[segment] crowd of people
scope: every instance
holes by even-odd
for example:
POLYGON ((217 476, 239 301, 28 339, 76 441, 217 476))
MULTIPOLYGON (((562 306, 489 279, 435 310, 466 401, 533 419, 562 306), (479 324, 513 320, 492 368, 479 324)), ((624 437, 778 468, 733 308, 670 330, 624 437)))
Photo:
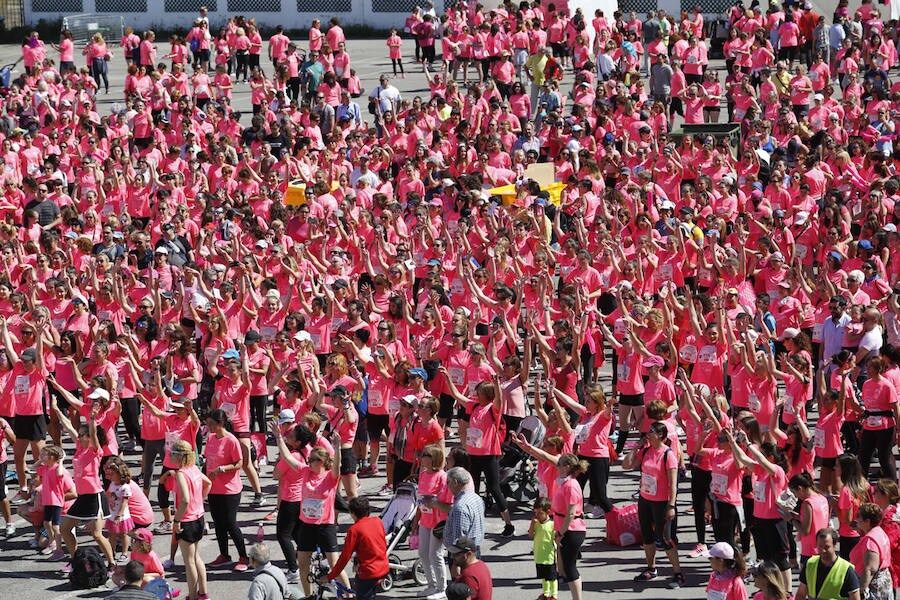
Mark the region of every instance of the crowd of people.
POLYGON ((900 84, 892 80, 900 28, 868 0, 851 13, 846 0, 829 16, 795 2, 743 5, 740 0, 727 12, 723 39, 700 13, 587 15, 560 2, 455 3, 439 15, 430 2, 391 32, 384 47, 393 72, 360 82, 340 20, 315 21, 301 42, 278 27, 265 42, 253 18, 235 16, 214 32, 206 10, 163 50, 151 30, 107 42, 98 32, 80 49, 67 30, 50 46, 35 32, 22 42, 22 71, 0 94, 6 107, 0 125, 0 476, 14 484, 0 502, 8 536, 14 535, 13 506, 31 524, 35 551, 71 572, 81 532, 92 537, 127 599, 166 576, 181 555, 189 600, 209 598, 207 570, 254 571, 250 598, 282 597, 288 584, 312 593, 313 556, 320 551, 332 568, 322 579, 351 588, 347 565, 356 554, 356 597, 372 598, 389 569, 383 528, 360 489, 359 478, 385 478, 377 496, 390 496, 404 481, 417 481, 419 505, 410 531, 428 582, 421 597, 492 599, 491 569, 481 559, 485 536, 531 536, 541 600, 582 599, 581 549, 614 513, 636 510, 646 561, 635 582, 657 579, 657 550, 671 563, 670 588, 684 587, 678 521, 697 538, 689 557, 709 556, 708 599, 744 600, 751 577, 762 600, 854 598, 893 599, 900 584, 900 504, 894 450, 900 436, 900 376, 899 145, 900 84), (511 509, 499 466, 504 454, 518 446, 536 468, 537 496, 525 522, 511 509), (238 511, 271 511, 282 558, 244 540, 238 511), (391 82, 408 74, 403 37, 411 38, 430 92, 408 98, 391 82), (607 495, 609 478, 640 470, 636 507, 607 495), (109 113, 109 61, 127 61, 123 100, 109 113), (733 122, 740 136, 675 133, 674 126, 733 122), (546 434, 537 442, 518 430, 529 415, 540 419, 546 434), (218 558, 204 563, 198 545, 211 530, 218 544, 218 558), (236 111, 231 96, 246 84, 253 114, 236 111), (153 551, 154 534, 172 540, 165 561, 153 551), (496 528, 485 520, 485 499, 500 516, 496 528), (277 479, 277 494, 267 496, 263 472, 277 479), (339 543, 339 513, 354 520, 339 543), (599 375, 609 360, 612 384, 599 375))

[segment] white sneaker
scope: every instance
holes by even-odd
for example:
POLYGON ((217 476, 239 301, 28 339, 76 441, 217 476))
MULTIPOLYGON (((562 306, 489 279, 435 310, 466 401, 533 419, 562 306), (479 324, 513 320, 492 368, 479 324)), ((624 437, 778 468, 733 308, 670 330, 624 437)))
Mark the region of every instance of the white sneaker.
POLYGON ((295 570, 293 571, 287 571, 286 576, 286 580, 288 584, 295 584, 299 583, 300 579, 299 570, 295 570))
POLYGON ((597 506, 593 507, 593 508, 591 512, 591 517, 595 519, 601 519, 605 516, 605 512, 601 507, 597 506))
POLYGON ((9 537, 15 535, 16 530, 16 526, 13 522, 8 522, 5 530, 6 532, 6 536, 9 537))
POLYGON ((447 598, 446 593, 444 592, 437 592, 433 594, 428 596, 425 600, 446 600, 447 598))

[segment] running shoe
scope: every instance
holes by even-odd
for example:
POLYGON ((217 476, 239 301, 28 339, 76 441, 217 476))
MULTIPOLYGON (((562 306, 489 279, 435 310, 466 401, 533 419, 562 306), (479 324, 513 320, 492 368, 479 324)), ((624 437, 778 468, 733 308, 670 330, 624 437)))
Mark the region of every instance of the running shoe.
POLYGON ((287 571, 286 576, 286 580, 288 584, 299 584, 300 580, 299 570, 292 571, 287 571))
POLYGON ((249 564, 249 559, 245 557, 241 557, 238 562, 234 565, 233 570, 237 572, 243 572, 248 570, 249 564))
POLYGON ((162 565, 165 570, 169 570, 173 569, 175 565, 175 561, 172 559, 165 559, 167 560, 163 561, 162 565))
POLYGON ((47 560, 57 562, 65 559, 67 555, 66 555, 65 551, 61 550, 57 550, 47 558, 49 559, 47 560))
POLYGON ((378 491, 377 495, 382 497, 389 496, 393 494, 393 488, 391 484, 386 484, 378 491))
POLYGON ((7 537, 11 537, 15 535, 16 530, 16 526, 13 522, 8 522, 5 530, 6 534, 7 537))
POLYGON ((229 556, 225 555, 219 555, 214 560, 207 564, 208 567, 214 568, 222 566, 231 563, 232 561, 229 556))
POLYGON ((61 573, 67 575, 72 572, 73 568, 72 564, 68 563, 61 569, 61 573))
POLYGON ((648 581, 653 579, 657 577, 658 573, 656 569, 644 569, 639 575, 635 576, 633 580, 638 582, 643 581, 648 581))
POLYGON ((500 535, 505 538, 512 538, 515 534, 515 530, 514 526, 510 523, 505 525, 505 526, 500 535))
POLYGON ((47 545, 47 546, 40 550, 39 554, 44 555, 51 555, 58 549, 54 541, 47 545))
POLYGON ((163 521, 152 531, 156 534, 171 534, 173 530, 173 525, 171 521, 163 521))
POLYGON ((256 508, 262 506, 266 501, 264 496, 260 493, 255 493, 253 499, 250 504, 250 508, 256 508))
POLYGON ((689 558, 697 558, 702 556, 709 550, 705 544, 699 544, 699 542, 689 554, 689 558))
POLYGON ((28 501, 30 496, 27 490, 21 489, 9 500, 13 504, 22 504, 28 501))
POLYGON ((679 589, 685 585, 685 579, 683 573, 679 572, 672 577, 668 584, 669 588, 674 590, 679 589))

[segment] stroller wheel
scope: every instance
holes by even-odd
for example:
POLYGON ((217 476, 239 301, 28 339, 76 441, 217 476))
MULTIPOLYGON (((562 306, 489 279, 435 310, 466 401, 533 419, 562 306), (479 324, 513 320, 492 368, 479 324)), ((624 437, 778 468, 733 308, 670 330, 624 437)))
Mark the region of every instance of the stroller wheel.
POLYGON ((420 585, 426 585, 428 582, 424 568, 420 560, 416 559, 413 564, 412 571, 415 582, 420 585))
POLYGON ((394 582, 392 573, 389 573, 380 581, 379 586, 381 591, 386 592, 391 591, 394 582))

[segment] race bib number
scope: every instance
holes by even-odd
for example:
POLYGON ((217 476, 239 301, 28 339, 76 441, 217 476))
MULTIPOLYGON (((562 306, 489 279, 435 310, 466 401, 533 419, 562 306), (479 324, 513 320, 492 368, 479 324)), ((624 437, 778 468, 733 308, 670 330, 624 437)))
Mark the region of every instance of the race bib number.
POLYGON ((753 492, 755 502, 766 503, 766 485, 765 481, 758 481, 753 484, 753 492))
POLYGON ((51 323, 54 328, 58 330, 62 330, 66 324, 66 320, 64 319, 54 319, 50 321, 52 322, 51 323))
POLYGON ((761 402, 758 396, 754 393, 750 393, 748 402, 748 406, 751 412, 755 412, 757 413, 761 411, 761 402))
POLYGON ((724 496, 727 494, 728 480, 728 476, 725 474, 717 473, 713 473, 710 488, 713 494, 720 496, 724 496))
POLYGON ((322 520, 324 513, 324 499, 306 498, 302 500, 301 509, 303 515, 310 520, 322 520))
POLYGON ((481 448, 482 443, 483 439, 483 433, 481 429, 473 427, 468 427, 466 435, 466 441, 467 445, 473 448, 481 448))
POLYGON ((236 412, 236 405, 233 403, 226 403, 221 404, 220 409, 224 411, 229 419, 233 419, 236 412))
POLYGON ((818 449, 825 449, 825 430, 816 428, 815 431, 814 446, 818 449))
POLYGON ((656 275, 656 279, 663 281, 668 281, 672 280, 673 274, 673 266, 670 264, 663 264, 658 267, 656 275))
POLYGON ((723 591, 713 590, 707 590, 707 596, 708 600, 727 600, 727 592, 723 591))
POLYGON ((804 245, 797 244, 795 247, 795 251, 797 259, 803 260, 806 258, 808 251, 808 247, 804 245))
POLYGON ((590 430, 589 426, 586 424, 580 424, 574 429, 576 443, 581 444, 585 443, 587 441, 590 430))
POLYGON ((116 385, 118 394, 122 395, 123 389, 124 391, 125 380, 124 376, 119 376, 117 379, 117 383, 116 385))
POLYGON ((885 422, 885 418, 881 416, 870 416, 866 418, 866 426, 873 429, 880 429, 884 427, 885 422))
POLYGON ((14 384, 14 394, 18 396, 27 394, 30 388, 30 377, 26 375, 20 375, 15 378, 14 384))
POLYGON ((379 408, 383 406, 383 398, 380 390, 369 389, 368 394, 368 403, 369 407, 374 408, 379 408))
POLYGON ((655 477, 649 474, 642 474, 641 479, 641 493, 650 496, 655 496, 657 493, 657 481, 655 477))
POLYGON ((263 341, 273 341, 277 332, 276 327, 260 327, 260 335, 263 341))
POLYGON ((704 346, 699 352, 697 358, 697 362, 703 363, 712 364, 716 362, 716 358, 717 354, 714 346, 704 346))
POLYGON ((177 433, 171 432, 166 432, 165 437, 165 448, 166 452, 170 452, 175 443, 181 439, 177 433))
POLYGON ((698 278, 702 281, 706 282, 712 280, 712 272, 709 268, 698 268, 698 278))
POLYGON ((458 278, 454 278, 451 283, 451 293, 454 295, 463 296, 465 293, 465 289, 462 281, 458 278))
POLYGON ((679 353, 679 356, 682 362, 686 363, 693 364, 697 362, 698 352, 696 346, 691 344, 689 344, 682 347, 679 353))
POLYGON ((462 386, 464 382, 465 378, 465 369, 457 367, 452 368, 448 369, 451 381, 457 386, 462 386))
POLYGON ((630 372, 630 370, 626 364, 624 362, 617 364, 617 376, 619 381, 624 381, 628 379, 630 372))
POLYGON ((310 334, 310 337, 317 354, 321 348, 321 334, 310 334))
POLYGON ((215 361, 217 357, 218 353, 216 349, 211 347, 209 347, 204 350, 204 356, 207 363, 211 363, 215 361))
POLYGON ((425 257, 423 252, 417 252, 413 254, 413 259, 417 267, 421 267, 426 265, 425 257))
POLYGON ((821 342, 823 333, 823 323, 817 323, 813 325, 812 336, 813 341, 821 342))
POLYGON ((98 310, 97 315, 98 320, 102 321, 106 320, 110 320, 111 315, 110 311, 106 310, 98 310))
POLYGON ((796 408, 794 404, 794 398, 790 395, 786 393, 785 398, 784 412, 787 414, 794 415, 796 414, 796 408))

